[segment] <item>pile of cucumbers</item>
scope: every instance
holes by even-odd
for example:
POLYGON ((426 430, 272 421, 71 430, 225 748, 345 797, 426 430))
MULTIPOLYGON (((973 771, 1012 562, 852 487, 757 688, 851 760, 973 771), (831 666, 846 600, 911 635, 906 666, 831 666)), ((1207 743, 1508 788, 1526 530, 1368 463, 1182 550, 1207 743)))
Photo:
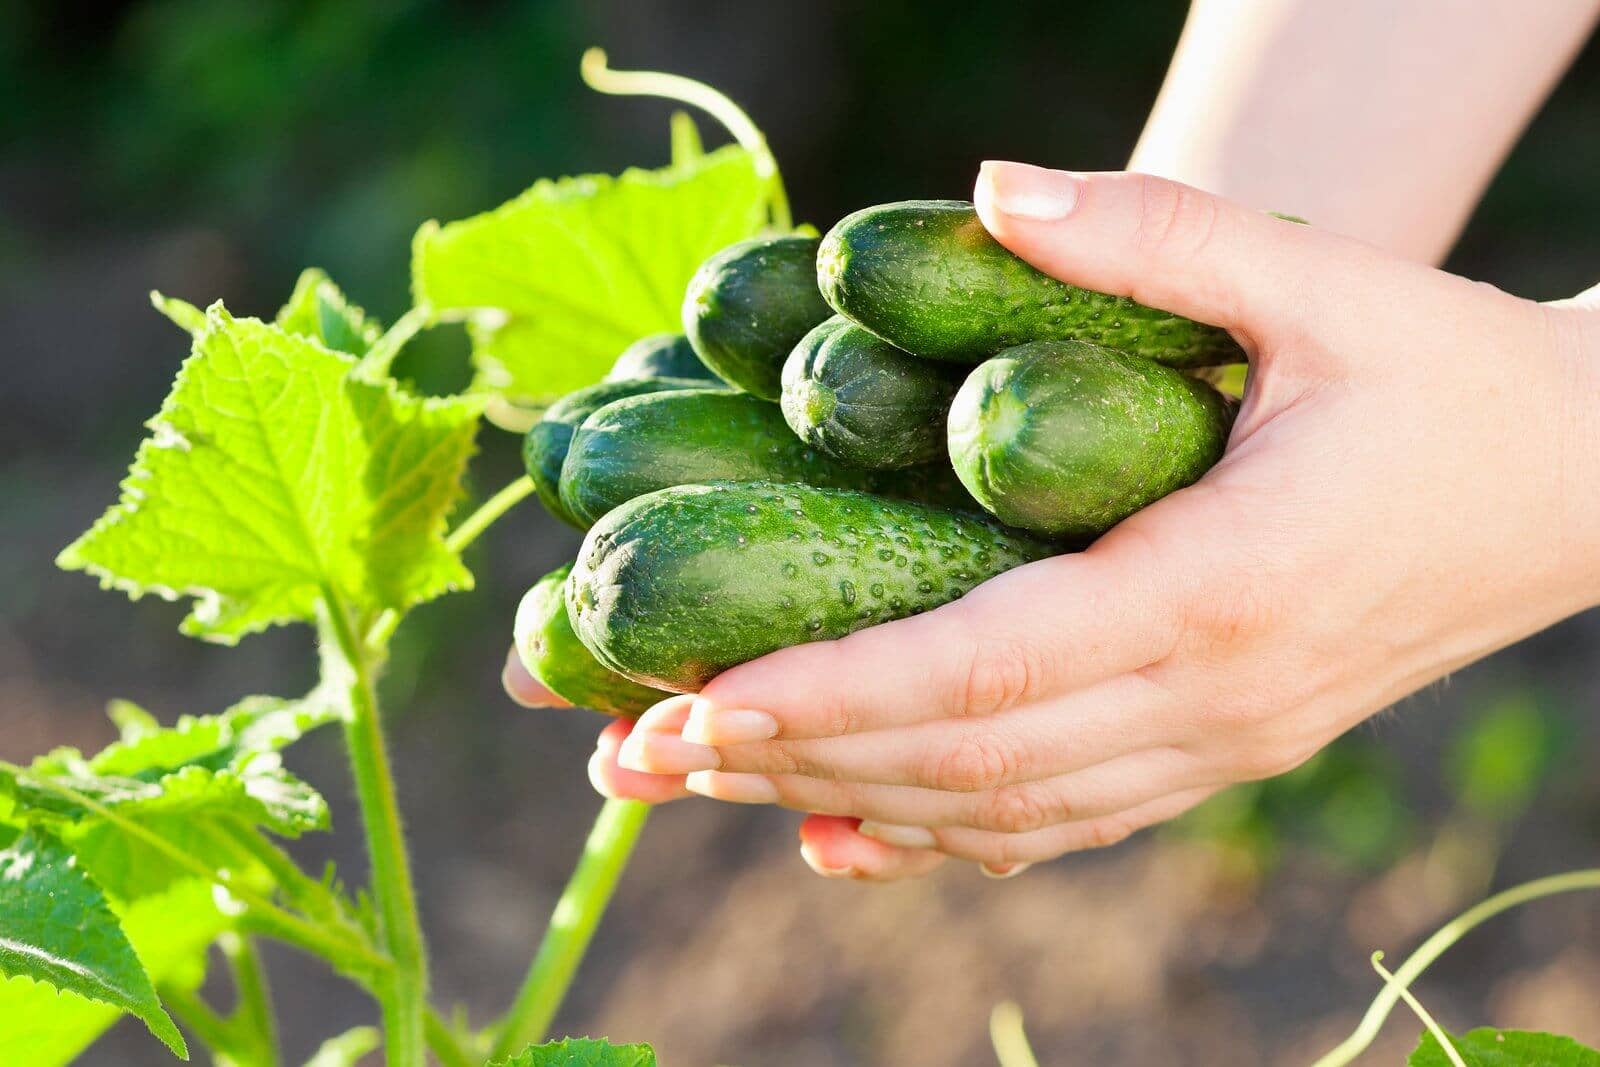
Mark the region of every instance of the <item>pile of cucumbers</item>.
POLYGON ((929 610, 1022 563, 1081 547, 1135 511, 1200 478, 1223 454, 1236 406, 1194 372, 1245 358, 1227 332, 1113 296, 1074 287, 1043 274, 996 243, 966 201, 910 201, 867 208, 846 217, 823 237, 788 235, 745 240, 714 255, 693 276, 683 301, 683 334, 643 338, 623 352, 605 381, 563 397, 526 434, 523 457, 537 494, 553 515, 588 532, 575 562, 541 579, 520 604, 514 638, 524 664, 546 687, 575 704, 630 718, 671 692, 694 691, 723 670, 792 644, 840 637, 860 628, 929 610))

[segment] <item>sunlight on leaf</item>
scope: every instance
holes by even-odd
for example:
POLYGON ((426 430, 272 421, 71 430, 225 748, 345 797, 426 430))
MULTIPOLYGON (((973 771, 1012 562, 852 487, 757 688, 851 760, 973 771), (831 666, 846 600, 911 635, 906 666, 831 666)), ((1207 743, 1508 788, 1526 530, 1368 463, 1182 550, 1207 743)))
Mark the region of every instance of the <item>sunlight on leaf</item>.
POLYGON ((692 273, 709 254, 760 231, 766 223, 769 187, 746 150, 732 145, 660 170, 630 170, 618 177, 587 176, 540 182, 516 199, 488 213, 442 226, 431 222, 418 231, 413 248, 413 290, 417 304, 430 304, 442 318, 468 320, 479 389, 497 392, 518 403, 537 405, 601 379, 622 349, 645 334, 680 331, 680 303, 692 273))

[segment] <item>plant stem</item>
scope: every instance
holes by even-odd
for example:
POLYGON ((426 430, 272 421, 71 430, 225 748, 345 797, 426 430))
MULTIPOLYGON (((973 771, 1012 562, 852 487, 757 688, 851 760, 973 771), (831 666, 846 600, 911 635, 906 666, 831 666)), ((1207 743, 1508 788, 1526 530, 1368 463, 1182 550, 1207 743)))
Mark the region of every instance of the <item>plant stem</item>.
POLYGON ((236 1042, 229 1023, 193 990, 176 987, 160 987, 159 994, 163 1005, 211 1052, 214 1063, 221 1065, 234 1065, 240 1062, 235 1058, 236 1042))
POLYGON ((1022 1011, 1015 1002, 1005 1001, 995 1005, 991 1013, 989 1028, 991 1043, 995 1051, 1000 1067, 1039 1067, 1024 1029, 1022 1011))
POLYGON ((359 641, 346 607, 332 587, 324 587, 328 628, 352 675, 348 686, 349 718, 345 725, 346 741, 367 842, 371 869, 371 890, 376 903, 384 945, 395 966, 376 981, 374 990, 382 1010, 387 1064, 391 1067, 425 1067, 424 1023, 427 976, 427 962, 394 782, 387 756, 367 647, 359 641))
POLYGON ((425 1032, 428 1046, 445 1067, 480 1067, 484 1057, 475 1057, 460 1044, 455 1033, 442 1017, 431 1009, 427 1013, 425 1021, 425 1032))
POLYGON ((510 1009, 498 1027, 498 1035, 491 1059, 513 1055, 520 1047, 542 1040, 566 993, 597 926, 611 898, 648 815, 650 807, 637 801, 610 799, 605 802, 586 841, 582 857, 556 905, 545 936, 510 1009))
POLYGON ((276 1065, 279 1058, 279 1047, 269 985, 263 966, 253 944, 249 939, 229 930, 219 937, 218 945, 229 967, 236 994, 236 1003, 231 1022, 236 1027, 242 1027, 249 1034, 252 1046, 259 1051, 263 1063, 276 1065))
POLYGON ((613 95, 646 95, 675 100, 700 108, 715 117, 754 159, 758 175, 770 182, 769 198, 772 226, 781 231, 789 231, 793 226, 787 195, 777 164, 764 135, 746 113, 724 94, 703 83, 683 76, 651 71, 619 71, 608 67, 605 50, 591 47, 582 55, 580 73, 586 83, 597 92, 613 95))
MULTIPOLYGON (((479 535, 506 512, 534 491, 534 483, 525 475, 507 485, 487 500, 457 526, 445 539, 445 547, 453 552, 460 552, 470 545, 479 535)), ((368 646, 375 649, 383 649, 401 620, 401 613, 389 608, 379 615, 367 633, 366 641, 368 646)))
POLYGON ((1586 869, 1543 878, 1508 889, 1486 900, 1463 913, 1430 936, 1394 973, 1393 979, 1375 999, 1355 1031, 1341 1044, 1315 1062, 1312 1067, 1344 1067, 1352 1062, 1372 1044, 1400 996, 1400 991, 1409 987, 1431 963, 1469 931, 1491 918, 1515 906, 1540 898, 1565 892, 1600 889, 1600 869, 1586 869))

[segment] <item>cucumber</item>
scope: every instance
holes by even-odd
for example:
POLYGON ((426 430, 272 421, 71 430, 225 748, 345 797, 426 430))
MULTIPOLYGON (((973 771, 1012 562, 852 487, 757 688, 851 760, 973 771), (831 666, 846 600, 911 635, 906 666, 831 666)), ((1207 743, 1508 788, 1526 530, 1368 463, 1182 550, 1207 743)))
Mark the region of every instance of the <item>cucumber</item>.
POLYGON ((610 403, 587 417, 573 437, 558 488, 564 509, 586 527, 623 502, 655 490, 688 483, 762 481, 793 482, 845 488, 868 488, 872 475, 837 462, 793 435, 777 405, 748 394, 708 389, 642 395, 610 403))
POLYGON ((684 331, 702 362, 724 381, 741 390, 771 401, 780 399, 782 366, 790 351, 810 329, 832 314, 817 287, 816 259, 819 239, 805 236, 755 238, 729 246, 706 260, 690 281, 681 310, 684 331))
POLYGON ((967 201, 904 201, 872 207, 845 216, 823 239, 818 257, 818 280, 825 298, 836 311, 900 348, 924 358, 974 364, 1008 347, 1039 339, 1097 341, 1173 367, 1189 367, 1242 362, 1245 354, 1226 331, 1141 305, 1129 299, 1078 288, 1047 276, 1011 253, 990 236, 967 201))
POLYGON ((515 648, 527 671, 552 692, 575 705, 627 718, 637 718, 643 711, 670 694, 637 683, 602 666, 582 644, 571 627, 563 591, 572 566, 568 565, 546 575, 528 590, 518 607, 514 629, 515 648))
POLYGON ((1223 454, 1236 408, 1211 386, 1180 372, 1116 350, 1080 342, 1039 341, 1009 349, 973 370, 957 395, 949 416, 949 449, 953 465, 972 496, 1005 524, 1050 536, 1085 541, 1160 498, 1199 479, 1223 454))
POLYGON ((567 604, 575 632, 601 663, 642 683, 674 691, 695 691, 723 670, 794 644, 842 637, 867 626, 920 613, 956 599, 994 575, 1057 551, 1048 541, 1004 529, 989 519, 852 491, 767 483, 677 486, 636 498, 605 516, 587 535, 567 584, 567 604))
POLYGON ((948 510, 964 511, 982 514, 983 508, 970 494, 945 456, 932 463, 886 471, 875 472, 868 490, 884 496, 930 505, 948 510))
POLYGON ((702 363, 685 336, 681 334, 664 333, 649 336, 636 341, 621 353, 606 376, 605 381, 671 377, 699 379, 711 383, 720 383, 720 379, 702 363))
POLYGON ((522 451, 525 469, 534 484, 537 496, 549 512, 559 519, 581 530, 588 528, 568 512, 560 501, 559 490, 560 475, 574 430, 589 414, 614 400, 654 392, 707 387, 705 380, 656 378, 604 382, 569 393, 546 410, 541 419, 525 432, 522 451))
POLYGON ((907 467, 945 457, 945 422, 949 406, 963 378, 963 368, 922 359, 906 353, 841 316, 834 316, 809 332, 788 357, 783 370, 781 407, 786 421, 798 436, 835 458, 858 467, 884 469, 907 467))

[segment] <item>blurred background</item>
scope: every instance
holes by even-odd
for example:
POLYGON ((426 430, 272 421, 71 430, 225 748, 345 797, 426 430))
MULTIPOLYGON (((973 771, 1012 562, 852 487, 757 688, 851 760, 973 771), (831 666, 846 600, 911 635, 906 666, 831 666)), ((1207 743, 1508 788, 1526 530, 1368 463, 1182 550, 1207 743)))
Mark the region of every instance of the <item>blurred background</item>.
MULTIPOLYGON (((667 105, 594 96, 576 78, 582 47, 603 44, 617 65, 688 73, 728 91, 770 135, 799 217, 824 228, 847 210, 886 199, 966 195, 978 160, 992 155, 1088 169, 1122 165, 1152 101, 1185 12, 1178 2, 976 4, 946 0, 756 4, 630 0, 509 3, 402 0, 241 4, 180 0, 104 5, 0 0, 0 304, 6 374, 0 414, 0 759, 21 760, 60 743, 95 749, 112 738, 105 701, 126 696, 163 716, 216 711, 246 692, 298 693, 311 683, 310 637, 301 629, 268 633, 229 651, 179 637, 176 605, 126 601, 49 562, 108 502, 187 345, 146 303, 148 289, 270 315, 304 264, 325 267, 352 297, 389 322, 407 307, 408 240, 420 221, 483 211, 543 176, 665 163, 667 105)), ((1600 835, 1600 619, 1592 613, 1546 632, 1404 702, 1287 779, 1225 795, 1178 827, 995 884, 953 864, 928 881, 885 888, 823 882, 804 870, 789 814, 689 802, 658 813, 559 1024, 562 1030, 654 1042, 668 1067, 989 1063, 985 1019, 996 1000, 1020 1002, 1043 1064, 1303 1064, 1342 1037, 1380 986, 1367 957, 1382 947, 1393 963, 1444 919, 1498 886, 1595 862, 1600 835)), ((484 1020, 509 998, 597 805, 583 774, 598 717, 518 710, 496 680, 520 591, 575 550, 578 536, 527 506, 473 550, 480 590, 417 610, 399 637, 386 686, 438 990, 484 1020)), ((1566 296, 1594 282, 1600 244, 1600 50, 1591 44, 1496 182, 1451 266, 1531 298, 1566 296)), ((1417 991, 1445 1025, 1551 1028, 1600 1045, 1600 906, 1590 897, 1546 900, 1476 932, 1431 970, 1417 991)), ((290 1059, 373 1012, 363 997, 310 962, 271 951, 290 1059)), ((303 742, 289 761, 329 795, 341 831, 355 830, 348 783, 332 736, 303 742)), ((441 329, 407 355, 402 371, 433 390, 463 383, 465 340, 441 329)), ((137 1025, 120 1025, 83 1062, 139 1067, 173 1062, 137 1025)), ((516 439, 486 427, 473 476, 479 492, 516 476, 516 439)), ((299 855, 362 871, 357 836, 345 831, 300 842, 299 855)), ((1369 1062, 1399 1063, 1419 1027, 1398 1015, 1369 1062)))

